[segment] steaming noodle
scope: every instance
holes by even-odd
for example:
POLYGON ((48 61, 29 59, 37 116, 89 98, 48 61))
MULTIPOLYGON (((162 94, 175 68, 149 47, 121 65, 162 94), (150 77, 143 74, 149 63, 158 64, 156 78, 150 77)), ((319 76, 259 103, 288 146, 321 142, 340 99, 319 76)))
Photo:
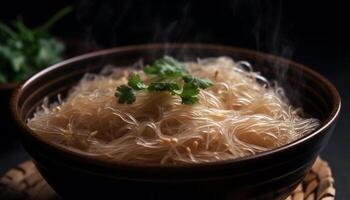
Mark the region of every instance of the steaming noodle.
MULTIPOLYGON (((133 70, 129 68, 115 69, 108 75, 87 74, 71 91, 64 101, 60 100, 50 105, 47 100, 28 122, 28 126, 37 134, 46 140, 79 150, 83 153, 111 160, 135 163, 160 164, 176 164, 210 162, 236 158, 255 154, 272 149, 291 142, 315 130, 320 124, 319 120, 311 118, 303 118, 301 108, 294 108, 288 104, 282 88, 272 84, 258 73, 253 72, 248 62, 235 62, 231 59, 226 57, 201 59, 196 62, 187 62, 186 66, 192 74, 210 79, 214 85, 205 90, 200 91, 198 103, 193 105, 184 105, 179 98, 164 92, 138 92, 136 101, 132 104, 119 104, 114 95, 116 86, 127 83, 129 73, 133 70)), ((140 75, 145 79, 143 72, 139 71, 140 75)))

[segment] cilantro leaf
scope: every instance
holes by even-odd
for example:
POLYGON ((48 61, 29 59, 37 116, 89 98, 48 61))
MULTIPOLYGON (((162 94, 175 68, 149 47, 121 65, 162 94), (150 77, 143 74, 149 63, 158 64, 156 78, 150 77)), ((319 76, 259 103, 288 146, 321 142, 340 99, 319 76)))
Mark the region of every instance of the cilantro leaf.
POLYGON ((1 66, 0 75, 0 83, 9 82, 18 82, 24 80, 36 72, 61 60, 64 49, 64 44, 49 34, 49 29, 54 23, 72 10, 70 6, 60 11, 52 18, 49 21, 39 28, 33 29, 29 28, 25 25, 20 17, 9 26, 0 21, 0 68, 1 66))
POLYGON ((187 104, 189 105, 197 103, 199 100, 197 96, 181 96, 181 101, 182 99, 181 103, 183 104, 187 104))
POLYGON ((180 88, 179 84, 175 83, 159 82, 154 82, 150 84, 148 90, 151 91, 167 91, 171 92, 174 96, 174 94, 177 94, 180 89, 180 88))
POLYGON ((151 65, 146 66, 144 69, 145 74, 150 75, 157 75, 163 77, 180 77, 187 74, 188 73, 186 69, 184 64, 178 61, 173 58, 168 56, 164 56, 163 58, 157 60, 151 65))
POLYGON ((119 98, 118 102, 122 104, 125 103, 130 104, 134 102, 135 102, 136 99, 135 94, 132 88, 128 86, 124 85, 120 85, 122 86, 117 87, 115 94, 115 96, 119 98))
POLYGON ((140 90, 147 89, 148 86, 142 82, 140 77, 139 74, 133 73, 134 74, 130 75, 129 79, 128 84, 132 89, 136 90, 140 90))
POLYGON ((200 90, 199 90, 198 86, 195 85, 191 83, 185 83, 183 87, 182 93, 180 94, 182 101, 183 104, 193 104, 199 101, 197 96, 198 95, 200 90))
POLYGON ((187 83, 191 83, 193 85, 198 87, 202 89, 205 89, 213 85, 213 84, 209 79, 205 79, 197 77, 190 75, 186 75, 182 77, 186 84, 187 83))
POLYGON ((150 92, 169 92, 173 95, 176 95, 180 97, 182 101, 182 104, 193 104, 199 101, 198 95, 201 89, 206 89, 214 84, 208 79, 193 76, 189 74, 185 67, 185 64, 178 61, 173 58, 168 56, 164 56, 163 58, 157 60, 152 64, 143 69, 145 74, 150 77, 148 85, 143 82, 138 74, 132 74, 129 78, 128 85, 122 85, 118 87, 115 96, 119 98, 119 103, 126 103, 130 104, 134 102, 136 98, 136 91, 140 91, 142 90, 150 92))

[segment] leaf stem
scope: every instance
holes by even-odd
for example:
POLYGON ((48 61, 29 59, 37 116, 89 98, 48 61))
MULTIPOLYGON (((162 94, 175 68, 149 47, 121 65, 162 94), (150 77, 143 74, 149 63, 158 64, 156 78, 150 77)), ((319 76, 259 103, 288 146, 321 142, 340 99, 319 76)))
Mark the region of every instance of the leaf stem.
POLYGON ((68 6, 59 11, 46 22, 42 25, 34 29, 33 31, 36 33, 48 31, 53 25, 54 24, 62 18, 73 10, 72 6, 68 6))
POLYGON ((2 22, 0 22, 0 30, 9 35, 10 37, 15 38, 17 37, 17 34, 8 26, 2 22))

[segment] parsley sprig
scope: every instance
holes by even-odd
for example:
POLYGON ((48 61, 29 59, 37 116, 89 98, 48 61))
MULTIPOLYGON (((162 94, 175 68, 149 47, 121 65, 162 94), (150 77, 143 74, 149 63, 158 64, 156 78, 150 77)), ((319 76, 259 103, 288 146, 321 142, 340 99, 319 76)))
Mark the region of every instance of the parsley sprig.
POLYGON ((61 10, 45 23, 37 28, 28 28, 23 22, 21 18, 18 18, 11 26, 7 25, 0 21, 0 84, 8 82, 19 82, 24 80, 34 73, 50 65, 62 60, 62 57, 64 49, 64 44, 51 35, 50 36, 49 30, 55 23, 70 12, 72 11, 72 7, 67 7, 61 10))
POLYGON ((165 56, 162 58, 157 60, 152 64, 145 67, 143 71, 147 76, 151 82, 147 84, 141 80, 140 74, 135 73, 131 74, 127 85, 118 86, 114 95, 118 98, 118 102, 122 104, 126 103, 131 105, 136 99, 136 92, 140 91, 153 92, 170 92, 171 95, 175 95, 180 97, 182 101, 182 104, 193 104, 199 101, 198 96, 200 89, 205 89, 212 86, 212 82, 208 79, 197 77, 192 75, 187 71, 184 63, 180 62, 173 58, 169 56, 165 56))

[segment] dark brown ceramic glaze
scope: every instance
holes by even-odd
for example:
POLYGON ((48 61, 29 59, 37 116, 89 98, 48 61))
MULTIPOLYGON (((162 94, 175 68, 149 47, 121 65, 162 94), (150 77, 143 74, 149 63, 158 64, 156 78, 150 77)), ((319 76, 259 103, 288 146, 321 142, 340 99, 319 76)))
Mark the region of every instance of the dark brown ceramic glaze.
POLYGON ((155 44, 153 45, 131 46, 104 50, 84 55, 64 61, 40 72, 32 77, 17 90, 12 100, 12 110, 16 121, 22 129, 22 141, 28 152, 34 159, 39 170, 51 186, 65 199, 119 199, 200 199, 284 199, 302 179, 312 165, 317 156, 328 141, 333 129, 335 121, 340 109, 340 96, 332 84, 319 74, 295 62, 274 56, 243 49, 213 45, 191 44, 155 44), (166 54, 171 55, 182 60, 190 60, 200 57, 207 57, 228 56, 238 60, 248 60, 259 72, 271 79, 277 79, 284 88, 293 105, 303 107, 307 114, 313 115, 322 121, 322 126, 312 133, 290 144, 256 155, 233 160, 192 165, 173 166, 147 165, 136 165, 124 163, 117 163, 90 157, 75 150, 64 148, 55 144, 45 142, 37 136, 27 127, 25 122, 27 118, 32 116, 34 110, 41 102, 45 96, 49 96, 52 101, 58 93, 64 93, 81 78, 85 72, 97 72, 104 66, 109 63, 119 66, 129 65, 141 59, 147 63, 166 54))

